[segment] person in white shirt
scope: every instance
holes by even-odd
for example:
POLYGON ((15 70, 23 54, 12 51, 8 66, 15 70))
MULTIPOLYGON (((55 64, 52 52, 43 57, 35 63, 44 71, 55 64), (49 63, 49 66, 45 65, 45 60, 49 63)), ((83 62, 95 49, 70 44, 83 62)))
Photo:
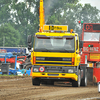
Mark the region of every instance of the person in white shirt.
POLYGON ((97 41, 99 40, 95 37, 94 33, 89 40, 93 41, 97 41))

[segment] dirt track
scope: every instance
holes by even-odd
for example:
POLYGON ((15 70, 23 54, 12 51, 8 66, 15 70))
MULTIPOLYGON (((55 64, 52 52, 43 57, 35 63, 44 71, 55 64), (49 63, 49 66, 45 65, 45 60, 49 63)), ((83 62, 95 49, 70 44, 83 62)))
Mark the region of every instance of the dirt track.
POLYGON ((72 85, 66 84, 61 84, 55 83, 55 85, 54 86, 46 85, 42 85, 42 84, 39 86, 32 86, 31 77, 0 77, 0 100, 90 100, 90 97, 93 100, 99 100, 100 98, 100 93, 98 93, 98 87, 96 86, 94 86, 81 87, 77 88, 70 86, 72 85))

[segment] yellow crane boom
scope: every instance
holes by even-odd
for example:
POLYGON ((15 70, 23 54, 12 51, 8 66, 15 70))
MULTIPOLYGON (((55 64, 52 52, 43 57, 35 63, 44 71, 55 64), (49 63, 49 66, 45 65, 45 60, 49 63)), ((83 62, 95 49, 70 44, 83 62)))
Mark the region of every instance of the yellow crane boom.
POLYGON ((39 27, 40 25, 39 32, 43 32, 43 25, 45 24, 44 11, 43 4, 43 0, 40 0, 40 4, 39 13, 39 19, 40 23, 39 27))

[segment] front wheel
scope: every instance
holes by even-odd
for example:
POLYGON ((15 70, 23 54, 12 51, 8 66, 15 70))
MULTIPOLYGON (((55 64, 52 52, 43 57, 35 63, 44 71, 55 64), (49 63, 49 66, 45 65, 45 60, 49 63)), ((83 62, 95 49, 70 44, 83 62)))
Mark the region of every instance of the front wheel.
POLYGON ((77 81, 73 81, 72 84, 73 87, 80 87, 81 80, 80 71, 79 69, 78 74, 78 80, 77 81))
POLYGON ((40 84, 40 79, 37 78, 33 79, 32 77, 32 85, 36 85, 39 86, 40 84))

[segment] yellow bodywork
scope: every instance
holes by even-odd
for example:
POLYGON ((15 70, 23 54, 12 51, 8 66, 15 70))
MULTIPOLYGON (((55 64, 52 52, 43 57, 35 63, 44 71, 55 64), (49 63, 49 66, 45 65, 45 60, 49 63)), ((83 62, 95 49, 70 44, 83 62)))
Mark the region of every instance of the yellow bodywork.
POLYGON ((78 77, 76 74, 73 74, 69 73, 71 74, 67 73, 43 73, 45 72, 41 73, 34 72, 33 74, 32 72, 32 77, 33 79, 37 77, 41 77, 52 78, 70 78, 76 81, 77 81, 78 77), (51 74, 55 75, 54 74, 59 76, 50 76, 47 74, 51 74))
MULTIPOLYGON (((45 61, 36 60, 36 62, 48 62, 57 63, 55 64, 42 64, 44 66, 63 66, 61 67, 66 66, 70 66, 71 67, 75 66, 79 66, 80 62, 79 47, 79 43, 78 34, 76 33, 55 33, 43 32, 39 32, 34 35, 36 35, 43 36, 41 35, 45 36, 43 35, 48 36, 62 36, 60 37, 67 36, 77 36, 78 42, 78 48, 76 51, 76 45, 75 46, 75 52, 73 53, 69 53, 65 52, 67 53, 53 52, 35 52, 33 48, 33 52, 31 52, 31 61, 32 65, 40 65, 41 67, 41 64, 37 64, 33 64, 33 56, 36 57, 58 57, 67 58, 65 57, 71 58, 75 58, 74 63, 74 65, 70 65, 64 64, 66 65, 62 64, 56 64, 59 63, 73 63, 70 61, 47 61, 43 60, 45 61)), ((41 77, 52 78, 70 78, 76 81, 77 81, 78 77, 75 73, 55 73, 41 72, 32 72, 32 75, 33 79, 37 77, 41 77), (55 76, 50 76, 47 74, 52 74, 55 76), (58 76, 57 76, 53 74, 58 74, 58 76)), ((75 39, 75 45, 76 43, 76 41, 75 39)))
MULTIPOLYGON (((31 61, 33 66, 33 56, 34 55, 36 57, 64 57, 62 58, 66 57, 70 57, 68 58, 74 57, 75 59, 74 65, 67 65, 55 64, 58 66, 78 66, 80 62, 80 56, 78 54, 72 53, 65 53, 51 52, 32 52, 31 55, 31 61)), ((57 62, 55 63, 60 62, 71 63, 71 61, 52 61, 53 62, 57 62)), ((37 62, 48 62, 46 61, 41 61, 37 60, 37 62)), ((48 65, 55 66, 51 64, 50 64, 48 65)), ((35 65, 40 65, 38 64, 34 64, 35 65)), ((50 62, 51 62, 51 61, 47 61, 50 62)), ((46 65, 45 63, 44 65, 46 65)))

